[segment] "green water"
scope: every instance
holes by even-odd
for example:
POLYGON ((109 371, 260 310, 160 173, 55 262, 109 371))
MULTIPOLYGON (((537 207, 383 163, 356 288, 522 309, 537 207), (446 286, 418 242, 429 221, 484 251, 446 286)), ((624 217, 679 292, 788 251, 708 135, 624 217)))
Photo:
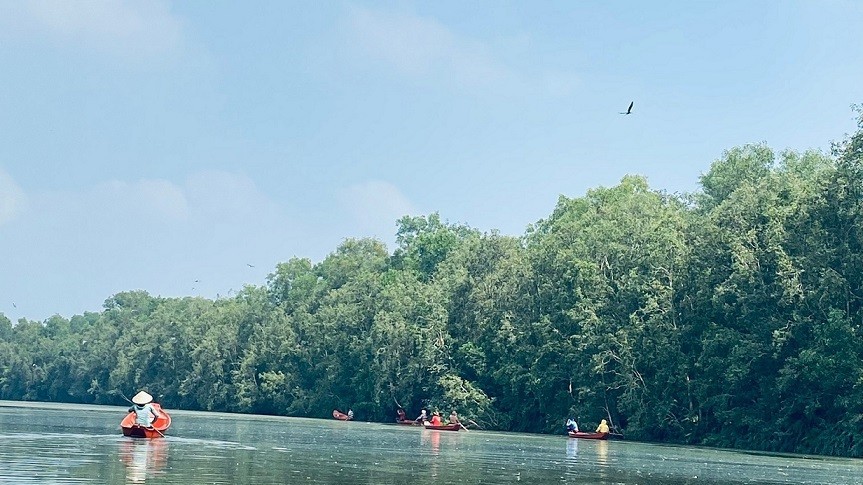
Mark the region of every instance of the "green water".
POLYGON ((124 438, 118 428, 126 409, 118 407, 6 402, 0 401, 0 483, 64 484, 69 483, 232 484, 328 483, 333 484, 560 483, 635 484, 685 484, 802 483, 863 484, 863 461, 801 456, 776 456, 687 447, 658 446, 632 442, 578 440, 565 437, 472 431, 455 433, 388 424, 195 412, 172 411, 173 424, 166 437, 152 440, 124 438))

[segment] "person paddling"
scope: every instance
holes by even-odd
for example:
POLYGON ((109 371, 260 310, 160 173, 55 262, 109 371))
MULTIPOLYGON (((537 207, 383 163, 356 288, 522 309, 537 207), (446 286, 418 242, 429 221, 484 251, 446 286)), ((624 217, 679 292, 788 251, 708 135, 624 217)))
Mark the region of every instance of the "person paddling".
POLYGON ((424 424, 427 422, 428 418, 426 409, 422 409, 420 416, 416 418, 415 422, 422 424, 424 424))
POLYGON ((572 418, 568 418, 567 422, 566 423, 566 428, 567 432, 579 432, 578 426, 576 421, 572 418))
POLYGON ((607 421, 604 419, 602 419, 600 424, 599 425, 596 430, 596 432, 600 433, 604 433, 606 434, 610 432, 608 424, 607 426, 607 421))
POLYGON ((460 424, 460 422, 456 411, 452 410, 451 414, 449 416, 449 424, 460 424))
POLYGON ((161 416, 161 415, 152 404, 153 398, 151 395, 144 391, 139 391, 131 400, 133 404, 128 411, 136 413, 136 424, 149 428, 152 427, 152 423, 161 416))

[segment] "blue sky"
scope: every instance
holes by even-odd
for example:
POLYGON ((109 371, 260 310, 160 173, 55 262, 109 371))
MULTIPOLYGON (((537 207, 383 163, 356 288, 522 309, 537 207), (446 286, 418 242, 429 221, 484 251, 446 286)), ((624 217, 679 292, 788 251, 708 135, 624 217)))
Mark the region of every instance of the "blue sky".
POLYGON ((829 149, 829 143, 856 129, 850 104, 863 102, 863 3, 857 1, 595 2, 487 1, 400 2, 22 1, 0 0, 0 311, 13 320, 100 311, 103 300, 120 291, 142 289, 161 296, 225 296, 247 284, 262 284, 276 264, 297 255, 319 261, 347 237, 377 236, 393 249, 396 218, 438 211, 444 219, 515 236, 551 212, 559 195, 579 197, 589 188, 616 184, 625 173, 645 174, 652 187, 672 192, 697 190, 699 177, 727 148, 764 141, 777 150, 829 149), (634 100, 633 116, 618 115, 634 100))

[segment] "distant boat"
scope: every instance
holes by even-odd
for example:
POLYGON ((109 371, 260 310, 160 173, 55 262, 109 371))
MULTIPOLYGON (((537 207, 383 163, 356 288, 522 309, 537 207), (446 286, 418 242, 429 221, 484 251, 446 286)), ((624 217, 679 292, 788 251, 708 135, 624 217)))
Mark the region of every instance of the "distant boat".
POLYGON ((352 419, 352 417, 337 410, 333 410, 332 414, 334 418, 338 420, 347 421, 352 419))
POLYGON ((407 425, 416 426, 420 425, 420 423, 413 420, 402 419, 398 419, 397 418, 396 423, 400 425, 407 425))
POLYGON ((171 425, 171 418, 169 414, 163 410, 158 403, 151 403, 159 415, 152 423, 152 427, 148 427, 142 426, 136 423, 136 412, 131 412, 127 414, 120 424, 124 436, 143 438, 153 438, 164 437, 164 434, 171 425))
POLYGON ((428 424, 424 425, 425 429, 431 430, 452 431, 459 431, 462 426, 458 422, 454 424, 440 425, 434 425, 428 424))
POLYGON ((600 440, 604 440, 608 439, 609 433, 589 432, 579 432, 569 431, 567 435, 571 438, 588 439, 600 440))

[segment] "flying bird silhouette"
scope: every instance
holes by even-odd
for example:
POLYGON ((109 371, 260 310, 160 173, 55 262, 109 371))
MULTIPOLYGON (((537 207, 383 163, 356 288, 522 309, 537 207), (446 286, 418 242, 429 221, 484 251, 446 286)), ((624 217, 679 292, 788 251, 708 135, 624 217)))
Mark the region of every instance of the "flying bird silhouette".
POLYGON ((634 102, 635 101, 631 102, 626 112, 620 112, 619 114, 625 115, 629 115, 631 114, 634 103, 634 102))
POLYGON ((13 308, 17 308, 17 305, 13 302, 12 304, 13 308))
POLYGON ((256 267, 255 266, 251 264, 247 263, 247 267, 248 266, 252 268, 256 267))

